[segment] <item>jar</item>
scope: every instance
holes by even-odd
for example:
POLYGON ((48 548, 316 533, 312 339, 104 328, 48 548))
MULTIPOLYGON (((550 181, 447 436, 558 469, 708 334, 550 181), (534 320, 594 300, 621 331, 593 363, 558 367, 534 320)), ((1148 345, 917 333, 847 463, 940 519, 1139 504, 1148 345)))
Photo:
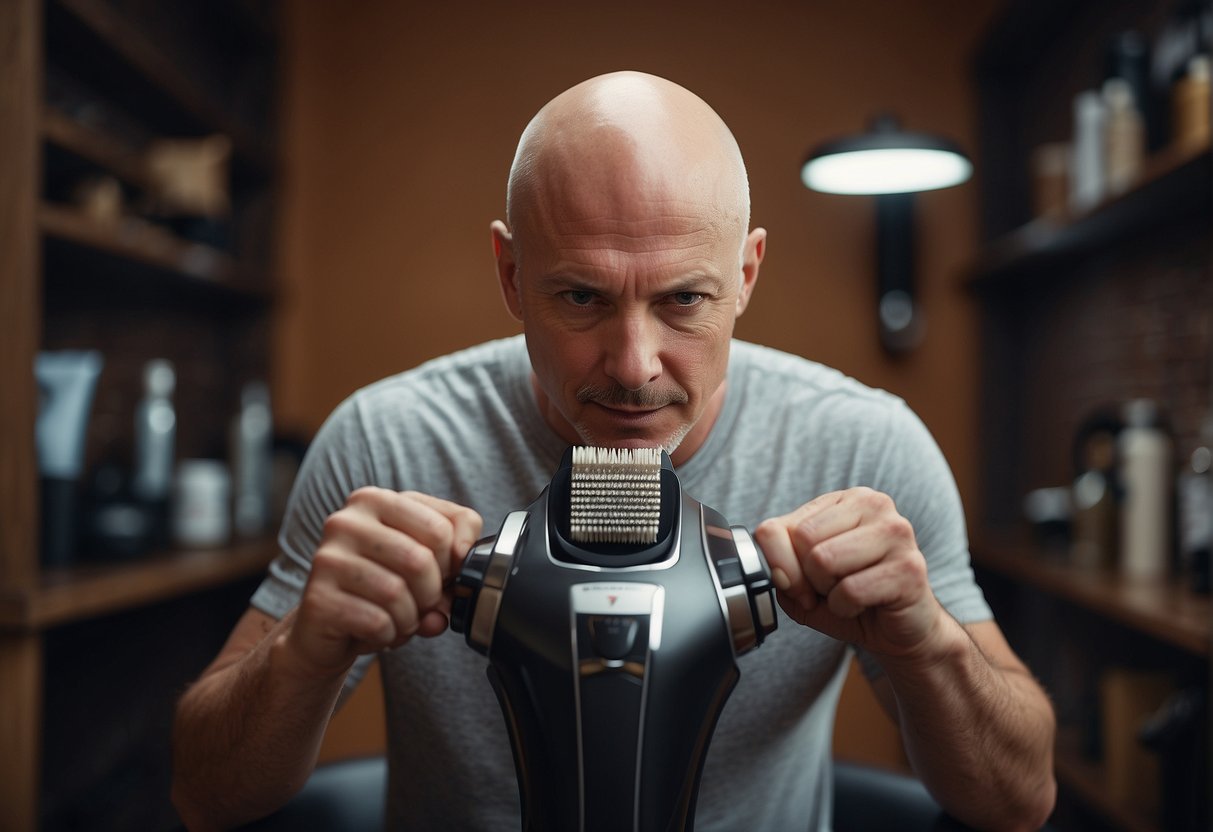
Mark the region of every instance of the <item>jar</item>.
POLYGON ((172 523, 173 537, 178 545, 186 547, 209 547, 223 545, 230 539, 231 519, 230 502, 231 484, 228 466, 219 460, 201 459, 187 459, 180 462, 176 475, 172 523))

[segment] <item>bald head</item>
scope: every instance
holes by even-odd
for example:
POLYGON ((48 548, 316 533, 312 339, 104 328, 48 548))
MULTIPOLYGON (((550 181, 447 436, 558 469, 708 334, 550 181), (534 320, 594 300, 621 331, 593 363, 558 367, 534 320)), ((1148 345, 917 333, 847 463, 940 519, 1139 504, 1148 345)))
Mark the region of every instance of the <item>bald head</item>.
POLYGON ((636 72, 618 72, 592 78, 562 93, 542 108, 523 132, 510 173, 507 197, 507 222, 521 248, 530 233, 543 233, 553 222, 574 221, 583 216, 626 215, 650 204, 709 206, 714 216, 706 218, 724 234, 735 235, 740 246, 749 223, 749 194, 745 166, 735 139, 720 117, 697 95, 663 78, 636 72))

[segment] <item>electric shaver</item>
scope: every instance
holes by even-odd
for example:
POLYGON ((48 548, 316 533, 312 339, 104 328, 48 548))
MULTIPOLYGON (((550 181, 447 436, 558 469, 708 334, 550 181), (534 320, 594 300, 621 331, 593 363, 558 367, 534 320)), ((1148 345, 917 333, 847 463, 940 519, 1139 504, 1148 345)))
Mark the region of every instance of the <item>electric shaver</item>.
POLYGON ((692 830, 700 776, 715 724, 739 677, 736 658, 759 645, 777 626, 769 568, 749 533, 683 493, 667 453, 654 449, 626 450, 577 447, 567 450, 550 484, 527 509, 509 513, 496 535, 482 539, 472 547, 456 580, 451 625, 471 647, 488 656, 487 674, 504 714, 514 756, 525 830, 540 831, 692 830))

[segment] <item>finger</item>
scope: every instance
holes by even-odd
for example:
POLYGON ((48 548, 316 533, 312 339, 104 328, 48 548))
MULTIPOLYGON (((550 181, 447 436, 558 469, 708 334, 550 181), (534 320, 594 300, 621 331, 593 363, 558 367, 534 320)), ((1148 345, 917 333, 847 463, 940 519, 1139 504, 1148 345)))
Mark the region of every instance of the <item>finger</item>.
POLYGON ((345 639, 377 648, 390 644, 398 637, 398 627, 391 613, 381 605, 359 595, 344 591, 335 581, 310 581, 301 605, 298 619, 305 627, 309 624, 320 637, 345 639))
POLYGON ((424 637, 433 637, 445 632, 449 625, 449 619, 447 615, 438 610, 431 610, 422 616, 418 630, 417 635, 424 637))
POLYGON ((450 547, 452 559, 451 570, 458 569, 467 553, 481 536, 483 528, 483 519, 476 511, 460 504, 418 492, 408 492, 411 496, 444 515, 452 523, 453 531, 450 547))
POLYGON ((763 521, 754 529, 754 538, 762 550, 772 573, 772 580, 778 590, 799 604, 811 608, 816 599, 816 594, 808 584, 790 537, 786 516, 763 521))
MULTIPOLYGON (((331 518, 326 527, 342 540, 344 550, 351 550, 364 558, 381 566, 403 579, 420 610, 430 609, 441 600, 443 589, 443 578, 434 552, 410 535, 384 523, 372 512, 342 512, 331 518)), ((372 599, 387 604, 385 597, 377 596, 372 599)), ((356 591, 357 583, 349 588, 356 591)))
POLYGON ((883 535, 883 530, 879 525, 870 523, 862 524, 814 544, 810 544, 802 534, 802 529, 799 525, 791 531, 791 537, 809 584, 822 596, 828 596, 840 581, 853 574, 865 570, 882 561, 888 555, 891 541, 883 535))
POLYGON ((927 580, 925 560, 918 558, 897 558, 885 560, 875 566, 854 573, 841 580, 827 598, 828 606, 833 613, 843 618, 855 618, 871 607, 894 611, 909 605, 922 596, 924 589, 930 587, 927 580))
MULTIPOLYGON (((386 643, 400 643, 417 631, 419 620, 419 609, 413 591, 405 577, 376 561, 332 547, 322 547, 313 558, 313 574, 317 575, 321 586, 334 586, 346 600, 355 599, 368 602, 382 609, 392 622, 392 631, 386 643)), ((362 636, 357 633, 350 633, 357 638, 362 636)))
POLYGON ((431 498, 416 492, 402 492, 390 496, 381 507, 380 519, 385 524, 405 534, 429 550, 435 559, 441 576, 449 574, 454 538, 454 529, 451 519, 431 503, 431 498))

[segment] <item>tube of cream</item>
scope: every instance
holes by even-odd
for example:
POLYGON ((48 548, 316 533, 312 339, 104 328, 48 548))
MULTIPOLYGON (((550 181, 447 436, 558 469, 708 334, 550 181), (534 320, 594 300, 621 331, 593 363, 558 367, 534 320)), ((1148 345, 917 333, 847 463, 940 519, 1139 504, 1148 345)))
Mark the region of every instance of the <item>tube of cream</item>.
POLYGON ((40 352, 35 359, 35 375, 39 390, 39 409, 36 425, 36 451, 41 478, 42 560, 45 566, 61 565, 70 560, 74 550, 77 521, 75 507, 77 484, 83 470, 86 429, 96 382, 102 368, 102 358, 97 351, 40 352))

